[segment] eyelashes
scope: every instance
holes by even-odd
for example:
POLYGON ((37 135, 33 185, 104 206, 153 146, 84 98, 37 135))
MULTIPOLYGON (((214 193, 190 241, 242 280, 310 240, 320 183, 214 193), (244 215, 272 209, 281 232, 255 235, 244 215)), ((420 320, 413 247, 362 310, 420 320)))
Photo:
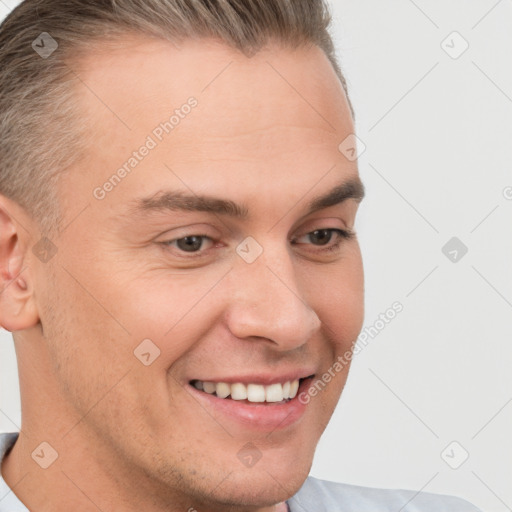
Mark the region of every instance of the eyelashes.
MULTIPOLYGON (((325 252, 332 253, 338 251, 344 241, 348 241, 355 238, 356 234, 350 230, 335 228, 322 228, 307 233, 291 240, 291 245, 309 245, 315 248, 307 251, 321 254, 325 252), (298 240, 315 238, 320 236, 320 244, 298 242, 298 240), (333 238, 336 240, 332 243, 333 238)), ((209 241, 210 248, 219 243, 206 234, 192 234, 187 236, 160 242, 165 250, 175 253, 179 258, 188 259, 192 259, 205 256, 209 251, 209 249, 204 249, 204 240, 209 241)))
POLYGON ((344 240, 349 240, 354 238, 356 234, 352 231, 335 228, 323 228, 308 233, 298 238, 309 237, 318 233, 329 233, 329 239, 327 243, 328 245, 332 238, 332 234, 337 234, 338 238, 335 244, 324 247, 324 244, 319 244, 321 245, 315 247, 320 247, 320 251, 325 250, 332 251, 338 249, 341 244, 344 240))

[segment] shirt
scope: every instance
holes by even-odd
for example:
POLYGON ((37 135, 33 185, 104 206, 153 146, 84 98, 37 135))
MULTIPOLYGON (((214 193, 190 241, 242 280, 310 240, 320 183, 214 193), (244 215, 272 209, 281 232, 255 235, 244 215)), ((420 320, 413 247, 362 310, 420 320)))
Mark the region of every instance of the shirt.
MULTIPOLYGON (((309 476, 297 493, 286 502, 291 512, 435 512, 481 512, 471 504, 459 498, 443 495, 405 490, 396 490, 372 488, 339 483, 322 480, 309 476)), ((30 512, 27 508, 17 497, 7 485, 0 472, 0 512, 30 512)), ((18 432, 0 433, 0 464, 6 454, 14 445, 18 437, 18 432)))

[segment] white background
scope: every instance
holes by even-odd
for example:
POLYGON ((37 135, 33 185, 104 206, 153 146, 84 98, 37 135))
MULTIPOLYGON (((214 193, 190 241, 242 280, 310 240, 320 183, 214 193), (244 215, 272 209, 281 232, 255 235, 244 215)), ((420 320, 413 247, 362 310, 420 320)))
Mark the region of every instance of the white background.
MULTIPOLYGON (((366 326, 370 326, 398 300, 404 310, 372 339, 354 361, 350 377, 337 410, 318 447, 311 474, 326 479, 376 487, 404 488, 459 495, 488 512, 512 511, 512 273, 512 203, 503 191, 512 186, 512 0, 385 0, 332 0, 336 43, 349 86, 357 118, 357 133, 367 150, 359 157, 360 172, 367 189, 357 227, 364 257, 366 277, 366 326), (441 252, 443 246, 456 236, 469 250, 456 264, 441 252), (470 456, 458 469, 452 469, 440 455, 453 440, 458 443, 445 459, 456 466, 464 449, 470 456), (464 40, 470 45, 463 54, 453 59, 465 46, 464 40)), ((21 422, 15 358, 9 335, 3 331, 0 337, 0 430, 11 431, 21 422)), ((17 2, 0 1, 0 16, 4 16, 17 2)))

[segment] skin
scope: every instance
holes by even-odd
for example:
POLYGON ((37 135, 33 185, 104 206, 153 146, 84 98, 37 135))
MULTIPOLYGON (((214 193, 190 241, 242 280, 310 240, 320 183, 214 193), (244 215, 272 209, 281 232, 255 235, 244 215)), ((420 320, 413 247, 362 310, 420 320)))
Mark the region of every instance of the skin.
MULTIPOLYGON (((318 378, 355 342, 363 322, 363 269, 357 238, 343 240, 332 253, 307 233, 320 229, 353 229, 359 201, 351 199, 306 216, 308 202, 344 181, 358 177, 357 163, 346 160, 337 147, 354 129, 344 92, 326 56, 316 47, 292 50, 273 44, 250 58, 216 41, 185 42, 178 48, 167 42, 127 35, 121 44, 72 63, 87 88, 78 83, 75 93, 90 131, 87 159, 61 176, 58 186, 64 218, 60 232, 51 237, 58 253, 45 264, 31 250, 42 235, 37 224, 18 204, 0 195, 1 326, 14 333, 19 370, 23 422, 19 439, 1 467, 6 482, 31 510, 129 511, 285 511, 284 501, 297 492, 309 473, 316 445, 333 412, 347 378, 347 366, 308 405, 301 421, 273 432, 256 431, 208 410, 192 398, 187 384, 192 378, 220 380, 222 376, 280 372, 293 368, 313 367, 318 378), (166 189, 205 194, 245 204, 251 216, 245 220, 203 212, 162 211, 133 217, 128 207, 135 199, 166 189), (93 190, 102 184, 142 145, 153 129, 194 95, 199 105, 101 201, 93 198, 93 190), (163 242, 194 235, 206 235, 200 257, 163 242), (263 254, 250 265, 236 253, 236 247, 250 235, 263 247, 263 254), (40 468, 30 455, 44 440, 58 452, 58 459, 47 469, 40 468), (160 356, 147 367, 132 352, 146 338, 160 349, 160 356), (249 441, 263 454, 256 466, 244 467, 236 454, 249 441)), ((339 240, 333 233, 330 247, 339 240)))

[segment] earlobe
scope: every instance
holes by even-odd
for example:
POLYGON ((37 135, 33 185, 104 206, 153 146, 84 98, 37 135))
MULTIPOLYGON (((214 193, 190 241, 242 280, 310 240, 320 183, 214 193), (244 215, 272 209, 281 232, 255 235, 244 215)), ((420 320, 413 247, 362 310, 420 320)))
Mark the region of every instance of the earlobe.
POLYGON ((21 227, 16 219, 21 214, 13 202, 0 195, 0 326, 11 332, 27 329, 39 323, 39 316, 35 302, 31 278, 31 271, 27 264, 26 251, 29 246, 28 240, 29 234, 21 227), (12 213, 16 209, 16 218, 12 213))

